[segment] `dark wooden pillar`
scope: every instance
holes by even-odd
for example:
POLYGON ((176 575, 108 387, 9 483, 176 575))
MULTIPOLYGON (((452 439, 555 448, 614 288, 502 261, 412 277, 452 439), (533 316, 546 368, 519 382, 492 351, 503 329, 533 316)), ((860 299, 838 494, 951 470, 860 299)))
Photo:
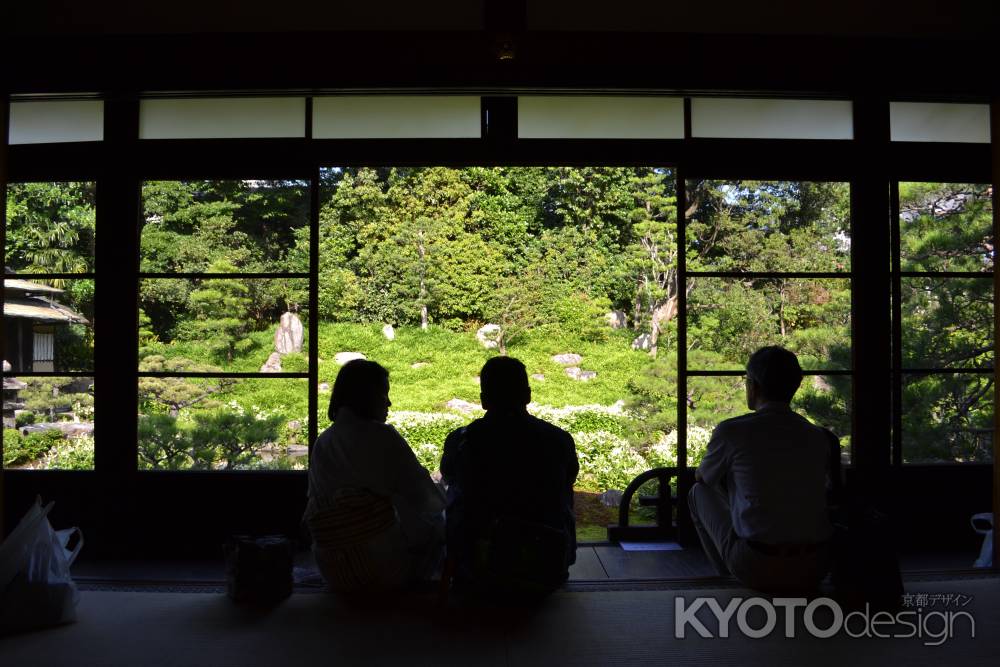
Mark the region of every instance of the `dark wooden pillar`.
POLYGON ((891 367, 890 182, 888 176, 889 116, 888 100, 880 97, 859 97, 854 101, 855 170, 851 185, 851 264, 853 272, 852 308, 853 404, 852 455, 857 490, 872 499, 881 497, 889 484, 891 432, 891 367))
MULTIPOLYGON (((9 102, 7 95, 0 95, 0 138, 0 255, 2 255, 5 268, 6 254, 6 204, 7 160, 8 124, 9 102)), ((0 438, 0 542, 5 535, 4 517, 5 513, 5 491, 3 462, 3 449, 2 438, 0 438)), ((0 328, 0 350, 6 351, 6 325, 0 328)), ((0 272, 0 288, 2 288, 3 274, 0 272)), ((0 369, 0 380, 2 380, 2 369, 0 369)))
MULTIPOLYGON (((996 538, 996 531, 1000 524, 1000 354, 998 354, 998 340, 1000 340, 1000 320, 996 304, 1000 304, 1000 268, 996 264, 996 251, 994 250, 994 352, 994 400, 993 433, 993 500, 992 507, 994 523, 993 562, 993 570, 1000 569, 1000 544, 996 538)), ((993 229, 994 249, 996 241, 1000 236, 1000 97, 994 99, 991 105, 991 122, 990 127, 992 162, 992 183, 993 229)))
POLYGON ((97 487, 103 490, 95 499, 93 519, 90 530, 90 543, 102 553, 112 553, 129 546, 138 510, 133 489, 135 482, 138 402, 135 372, 138 352, 138 286, 135 275, 138 265, 138 239, 141 210, 140 183, 135 157, 138 140, 139 97, 131 95, 113 95, 105 99, 103 157, 97 183, 94 329, 95 333, 95 471, 97 487))

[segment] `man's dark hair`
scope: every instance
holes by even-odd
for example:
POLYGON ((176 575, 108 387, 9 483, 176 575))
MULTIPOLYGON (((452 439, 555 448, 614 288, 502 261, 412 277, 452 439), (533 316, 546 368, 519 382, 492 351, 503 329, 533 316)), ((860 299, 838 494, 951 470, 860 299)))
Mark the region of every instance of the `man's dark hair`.
POLYGON ((342 407, 349 407, 360 416, 374 419, 377 415, 370 414, 374 400, 384 389, 389 377, 388 371, 375 361, 356 359, 348 362, 339 371, 334 384, 328 410, 328 419, 335 421, 337 410, 342 407))
POLYGON ((508 408, 525 406, 531 401, 531 393, 525 366, 522 362, 514 358, 505 356, 499 356, 489 359, 484 365, 480 374, 480 383, 482 399, 492 407, 508 408))
POLYGON ((755 382, 759 388, 763 398, 783 402, 790 402, 801 383, 803 378, 802 370, 795 354, 781 346, 768 346, 759 349, 752 354, 747 364, 747 376, 755 382))

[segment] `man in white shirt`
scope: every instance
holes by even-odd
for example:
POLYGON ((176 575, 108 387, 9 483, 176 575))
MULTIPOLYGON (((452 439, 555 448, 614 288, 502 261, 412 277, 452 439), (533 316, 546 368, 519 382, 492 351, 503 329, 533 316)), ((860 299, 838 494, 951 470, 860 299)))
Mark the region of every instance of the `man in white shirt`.
POLYGON ((747 586, 769 592, 808 591, 816 588, 829 569, 832 528, 828 517, 827 492, 831 479, 831 458, 839 448, 835 436, 792 411, 789 404, 803 377, 796 355, 778 346, 762 348, 753 354, 747 364, 747 406, 755 412, 721 422, 714 431, 688 497, 692 517, 704 550, 721 575, 731 573, 747 586))

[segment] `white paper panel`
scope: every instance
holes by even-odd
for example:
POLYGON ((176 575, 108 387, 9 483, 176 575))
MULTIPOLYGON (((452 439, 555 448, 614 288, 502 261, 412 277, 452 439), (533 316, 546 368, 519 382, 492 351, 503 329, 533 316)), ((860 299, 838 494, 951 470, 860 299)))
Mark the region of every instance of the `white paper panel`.
POLYGON ((305 98, 293 97, 274 97, 270 98, 203 98, 181 99, 147 99, 140 102, 140 139, 258 138, 305 137, 305 98))
POLYGON ((313 98, 313 137, 320 139, 413 138, 481 138, 481 121, 480 100, 479 96, 362 96, 346 95, 313 98))
POLYGON ((35 101, 11 102, 10 107, 8 142, 12 144, 26 144, 97 141, 103 140, 103 100, 53 100, 51 101, 35 101))
POLYGON ((518 98, 518 134, 519 138, 591 139, 678 139, 684 137, 683 99, 670 97, 578 96, 549 97, 545 96, 523 96, 518 98))
POLYGON ((851 101, 718 98, 693 98, 692 103, 692 136, 710 138, 781 139, 813 139, 844 140, 853 138, 852 105, 851 101))
POLYGON ((928 103, 915 103, 893 102, 890 106, 891 141, 972 143, 990 143, 989 105, 982 104, 928 103))

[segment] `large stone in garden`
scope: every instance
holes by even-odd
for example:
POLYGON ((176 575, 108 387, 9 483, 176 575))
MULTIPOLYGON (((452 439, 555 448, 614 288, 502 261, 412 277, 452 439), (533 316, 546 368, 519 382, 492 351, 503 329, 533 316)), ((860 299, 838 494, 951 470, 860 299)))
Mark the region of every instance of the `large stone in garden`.
POLYGON ((566 375, 573 379, 581 381, 588 381, 597 377, 597 371, 587 371, 575 366, 565 368, 566 375))
POLYGON ((610 489, 599 495, 599 499, 602 504, 607 507, 619 507, 624 493, 620 490, 610 489))
POLYGON ((538 381, 543 381, 546 379, 545 378, 544 374, 537 373, 531 375, 531 378, 538 381))
POLYGON ((502 333, 502 328, 496 324, 487 324, 476 331, 476 338, 483 347, 487 349, 495 349, 499 347, 499 343, 502 333))
POLYGON ((391 341, 395 339, 395 333, 394 329, 391 324, 387 324, 383 326, 382 331, 383 336, 388 340, 391 341))
POLYGON ((274 351, 280 354, 285 354, 302 351, 304 332, 303 326, 298 316, 290 312, 286 312, 281 315, 278 328, 275 333, 274 340, 274 351))
POLYGON ((630 347, 634 350, 640 350, 649 351, 652 346, 652 336, 648 333, 644 333, 633 340, 630 347))
POLYGON ((627 318, 625 312, 621 310, 615 310, 606 314, 606 318, 609 324, 612 329, 619 329, 627 326, 627 318))
POLYGON ((281 358, 281 354, 277 352, 272 352, 269 356, 267 360, 262 366, 260 370, 261 373, 278 373, 282 371, 281 358))
POLYGON ((445 407, 465 414, 469 414, 480 411, 481 407, 479 404, 473 403, 458 398, 454 398, 445 403, 445 407))
POLYGON ((553 362, 566 366, 577 366, 582 360, 582 356, 575 353, 564 353, 553 355, 551 358, 553 362))
POLYGON ((360 359, 366 359, 367 357, 363 354, 359 352, 352 352, 347 351, 335 353, 335 361, 338 365, 342 366, 353 360, 360 359))
POLYGON ((411 368, 416 369, 422 368, 429 365, 429 362, 415 362, 410 365, 411 368))

